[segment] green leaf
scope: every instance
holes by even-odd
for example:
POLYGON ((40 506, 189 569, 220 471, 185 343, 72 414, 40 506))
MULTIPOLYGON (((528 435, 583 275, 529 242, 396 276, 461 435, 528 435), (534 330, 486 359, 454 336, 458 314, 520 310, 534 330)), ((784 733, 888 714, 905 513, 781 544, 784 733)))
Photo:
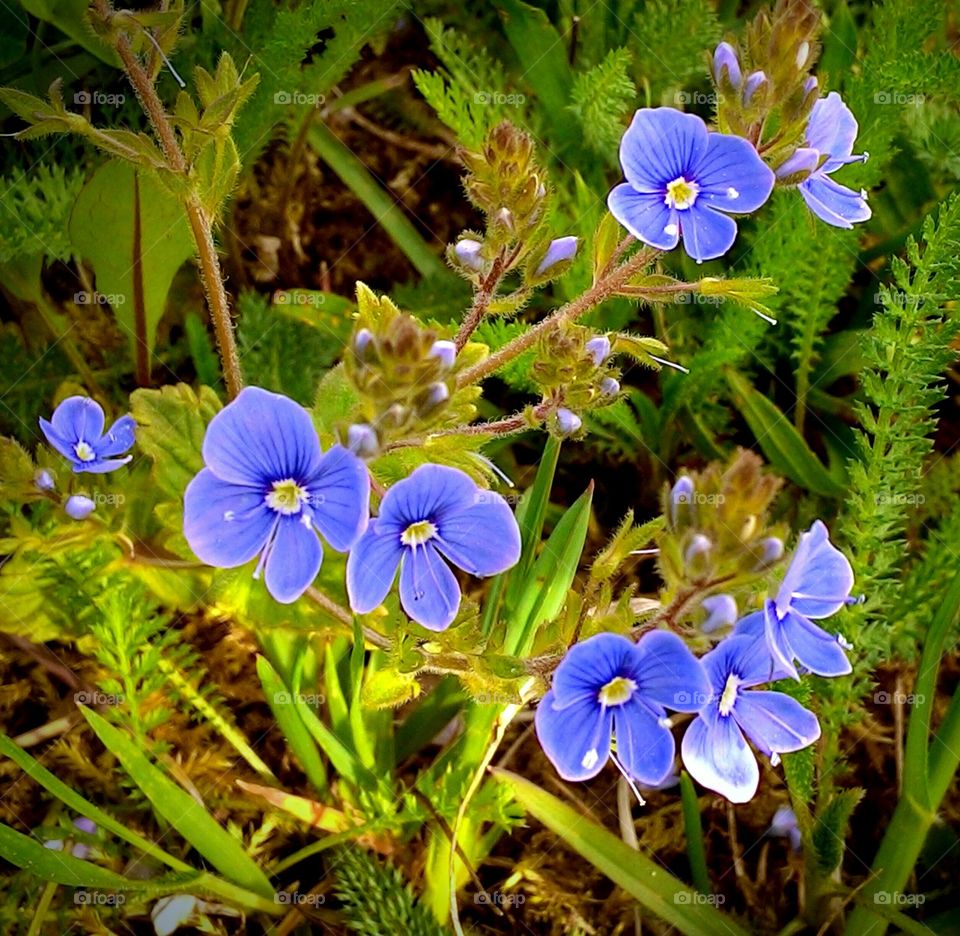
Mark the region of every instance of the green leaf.
POLYGON ((97 291, 106 298, 130 340, 135 354, 150 354, 172 281, 179 268, 196 250, 183 207, 177 199, 152 176, 121 160, 111 160, 98 169, 79 194, 70 219, 70 237, 77 252, 94 266, 97 291))
POLYGON ((859 787, 840 791, 834 795, 819 817, 813 829, 812 839, 818 865, 822 874, 826 876, 832 874, 838 867, 842 859, 850 817, 864 795, 864 790, 859 787))
POLYGON ((666 871, 663 865, 627 845, 623 841, 570 806, 525 778, 495 767, 492 771, 499 781, 507 785, 515 798, 527 811, 638 901, 646 909, 687 936, 747 936, 746 931, 730 916, 723 914, 708 903, 698 901, 696 896, 683 882, 666 871))
POLYGON ((260 895, 272 898, 274 891, 266 875, 244 849, 241 842, 223 828, 217 820, 196 800, 150 762, 132 739, 89 708, 81 706, 81 712, 101 741, 118 759, 124 768, 153 806, 158 815, 171 824, 198 852, 231 881, 260 895))
POLYGON ((221 407, 219 399, 209 387, 201 387, 198 395, 188 384, 179 384, 156 390, 138 389, 131 396, 131 411, 137 423, 137 443, 154 461, 153 475, 159 489, 170 498, 180 500, 189 481, 203 468, 202 445, 207 425, 221 407))
POLYGON ((788 419, 769 399, 753 388, 745 378, 731 370, 726 375, 736 403, 770 463, 795 483, 815 493, 828 497, 838 498, 844 496, 845 490, 844 484, 832 477, 788 419))

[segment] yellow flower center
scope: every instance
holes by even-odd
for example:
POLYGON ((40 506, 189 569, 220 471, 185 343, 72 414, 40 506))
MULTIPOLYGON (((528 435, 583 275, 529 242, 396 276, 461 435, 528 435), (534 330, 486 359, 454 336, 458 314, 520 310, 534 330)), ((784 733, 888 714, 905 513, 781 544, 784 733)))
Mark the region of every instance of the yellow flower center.
POLYGON ((719 704, 719 711, 720 715, 725 716, 729 715, 736 701, 740 682, 739 678, 734 674, 730 674, 727 679, 719 704))
POLYGON ((437 532, 437 526, 428 520, 424 520, 410 524, 401 535, 401 541, 404 545, 411 546, 418 546, 424 544, 436 536, 437 532))
POLYGON ((81 461, 86 462, 93 461, 96 457, 94 450, 89 444, 84 441, 79 441, 74 447, 76 455, 81 461))
POLYGON ((667 207, 681 210, 689 208, 693 205, 699 192, 699 186, 694 182, 688 180, 681 176, 667 184, 664 201, 667 207))
POLYGON ((286 515, 292 515, 300 512, 303 504, 308 498, 308 492, 291 479, 285 479, 273 483, 273 490, 266 495, 265 500, 268 506, 279 513, 286 515))
POLYGON ((628 701, 637 688, 635 681, 625 677, 617 676, 601 688, 598 695, 599 702, 605 706, 612 706, 621 705, 628 701))

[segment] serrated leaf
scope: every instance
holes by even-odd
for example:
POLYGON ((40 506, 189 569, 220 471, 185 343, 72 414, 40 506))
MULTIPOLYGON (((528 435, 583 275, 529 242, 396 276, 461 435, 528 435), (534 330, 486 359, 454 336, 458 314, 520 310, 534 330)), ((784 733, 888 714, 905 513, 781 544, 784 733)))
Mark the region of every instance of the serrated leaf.
POLYGON ((812 839, 820 871, 826 877, 833 873, 842 860, 850 817, 864 795, 864 789, 853 788, 841 791, 834 795, 819 817, 813 829, 812 839))

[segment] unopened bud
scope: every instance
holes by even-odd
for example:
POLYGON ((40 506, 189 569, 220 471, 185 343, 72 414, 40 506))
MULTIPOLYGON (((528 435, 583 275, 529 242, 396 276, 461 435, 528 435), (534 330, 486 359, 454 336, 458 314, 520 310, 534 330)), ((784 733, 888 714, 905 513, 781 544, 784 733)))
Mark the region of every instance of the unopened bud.
POLYGON ((782 556, 784 552, 784 545, 782 540, 778 537, 768 537, 761 544, 762 550, 759 565, 762 568, 770 565, 779 560, 782 556))
POLYGON ((582 420, 579 416, 568 409, 561 407, 556 411, 556 426, 558 431, 561 435, 568 436, 572 435, 579 431, 582 425, 582 420))
POLYGON ((599 389, 602 395, 609 398, 615 397, 619 394, 621 387, 619 381, 612 377, 607 376, 601 381, 599 389))
POLYGON ((353 350, 359 360, 364 361, 367 357, 367 353, 374 339, 373 333, 368 328, 361 328, 356 334, 353 341, 353 350))
POLYGON ((55 482, 52 473, 46 469, 40 469, 35 475, 34 480, 34 484, 37 489, 44 492, 48 492, 55 489, 55 482))
POLYGON ((484 263, 481 253, 483 245, 479 241, 468 239, 462 239, 454 246, 454 252, 457 258, 462 265, 467 268, 476 271, 483 271, 484 263))
POLYGON ((445 369, 451 368, 455 362, 457 351, 455 342, 447 340, 437 340, 431 347, 427 357, 437 358, 445 369))
POLYGON ((720 594, 706 597, 701 603, 701 607, 706 611, 708 616, 701 626, 702 632, 708 634, 727 626, 731 626, 736 622, 738 613, 736 602, 729 594, 720 594))
POLYGON ((714 52, 713 65, 713 72, 715 80, 719 85, 722 79, 723 72, 726 71, 730 81, 734 88, 739 88, 742 81, 742 75, 736 50, 728 43, 724 41, 718 44, 714 52))
POLYGON ((670 515, 672 524, 676 525, 681 517, 688 514, 692 509, 695 489, 692 479, 688 476, 681 476, 671 489, 670 502, 670 515))
POLYGON ((611 344, 609 338, 604 335, 600 335, 593 338, 586 342, 585 348, 592 358, 595 366, 599 367, 609 357, 611 350, 611 344))
POLYGON ((448 387, 445 383, 439 381, 430 385, 427 390, 421 410, 421 414, 426 414, 448 400, 450 396, 450 391, 448 387))
POLYGON ((368 424, 353 424, 348 427, 347 434, 347 448, 360 458, 371 458, 377 455, 379 448, 379 441, 376 431, 368 424))
POLYGON ((543 276, 555 265, 572 261, 576 255, 578 246, 578 238, 574 236, 567 236, 552 240, 543 258, 536 269, 535 276, 543 276))
POLYGON ((685 563, 689 566, 699 565, 699 561, 708 554, 713 546, 709 538, 702 534, 697 533, 693 536, 684 554, 685 563))
POLYGON ((64 505, 64 509, 68 516, 75 520, 82 520, 89 516, 95 509, 95 502, 86 495, 79 494, 70 496, 64 505))
POLYGON ((742 97, 744 105, 749 105, 755 93, 768 83, 767 77, 763 71, 755 71, 746 78, 743 89, 742 97))

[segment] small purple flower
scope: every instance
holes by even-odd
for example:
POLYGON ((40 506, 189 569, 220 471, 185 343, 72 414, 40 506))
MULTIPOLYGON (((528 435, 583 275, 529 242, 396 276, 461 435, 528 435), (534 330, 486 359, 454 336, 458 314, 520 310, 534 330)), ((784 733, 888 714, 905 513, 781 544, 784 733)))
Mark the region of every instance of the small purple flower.
POLYGON ((535 270, 535 276, 543 276, 558 264, 571 262, 576 256, 578 245, 578 238, 574 236, 565 236, 551 241, 543 258, 535 270))
POLYGON ((578 432, 582 426, 582 418, 565 407, 559 407, 555 414, 556 424, 556 428, 560 435, 565 436, 571 436, 578 432))
POLYGON ((712 697, 685 731, 681 749, 683 762, 690 775, 702 785, 721 794, 734 803, 748 802, 755 794, 759 780, 759 766, 747 743, 747 738, 776 765, 780 754, 799 750, 813 743, 820 735, 820 727, 815 715, 787 694, 766 690, 743 691, 787 675, 775 668, 775 663, 763 642, 748 636, 731 636, 701 658, 712 688, 712 697))
POLYGON ((611 756, 611 740, 616 744, 615 760, 628 777, 646 786, 656 786, 666 780, 674 764, 675 743, 669 728, 666 709, 684 712, 697 712, 709 696, 709 685, 701 664, 678 635, 663 630, 652 630, 635 643, 625 636, 603 632, 573 646, 555 671, 552 686, 537 706, 535 724, 539 742, 561 777, 569 781, 584 781, 597 775, 611 756))
MULTIPOLYGON (((92 836, 96 833, 97 827, 93 821, 85 817, 78 817, 73 822, 74 827, 81 832, 87 835, 92 836)), ((89 846, 81 842, 77 842, 72 845, 71 850, 71 855, 82 860, 87 859, 90 853, 89 846)), ((44 841, 44 848, 55 851, 63 851, 64 847, 64 841, 60 839, 44 841)))
POLYGON ((852 228, 854 223, 866 221, 872 216, 865 191, 856 192, 832 180, 829 176, 846 164, 866 161, 868 154, 852 155, 853 146, 858 132, 858 124, 852 113, 835 91, 814 103, 806 130, 806 146, 799 149, 777 169, 777 177, 783 179, 808 173, 799 184, 799 190, 809 209, 824 222, 840 228, 852 228))
POLYGON ((609 356, 611 351, 611 344, 609 338, 605 335, 601 335, 593 338, 586 342, 585 348, 591 357, 595 366, 600 367, 609 356))
POLYGON ((699 262, 726 254, 736 238, 737 226, 729 214, 756 211, 768 198, 774 185, 774 175, 745 138, 709 131, 701 118, 666 107, 638 110, 620 145, 620 157, 626 181, 614 187, 608 198, 608 207, 616 219, 639 240, 662 250, 672 250, 682 237, 686 253, 699 262))
POLYGON ((50 444, 71 462, 74 472, 106 473, 121 467, 132 459, 131 455, 118 458, 134 444, 136 424, 132 416, 126 415, 117 420, 104 436, 104 411, 94 399, 81 396, 73 396, 64 400, 55 410, 50 421, 40 418, 39 424, 50 444))
POLYGON ((719 629, 735 624, 738 613, 736 601, 731 595, 723 593, 707 597, 701 602, 701 606, 708 616, 701 625, 701 631, 707 635, 719 629))
POLYGON ((802 536, 775 599, 766 602, 763 610, 749 615, 738 623, 735 633, 756 637, 764 633, 771 653, 788 675, 799 679, 799 674, 793 664, 794 659, 807 670, 822 676, 838 676, 850 673, 852 669, 839 638, 831 635, 814 623, 812 619, 822 619, 832 615, 845 605, 856 600, 849 598, 854 579, 852 568, 844 555, 830 543, 828 529, 819 519, 802 536))
POLYGON ((776 810, 767 833, 768 836, 785 837, 789 839, 791 848, 794 852, 800 852, 802 845, 802 837, 797 818, 795 813, 789 806, 783 805, 776 810))
POLYGON ((455 362, 457 351, 455 342, 447 340, 438 340, 433 343, 427 356, 437 358, 445 369, 451 368, 455 362))
POLYGON ((713 60, 713 75, 717 84, 721 82, 725 70, 731 84, 735 88, 739 88, 742 80, 742 75, 737 52, 731 44, 725 41, 718 44, 715 50, 713 60))
POLYGON ((379 514, 349 553, 346 572, 347 590, 351 608, 361 614, 370 612, 384 601, 400 568, 400 604, 408 616, 430 630, 442 631, 453 622, 461 601, 461 590, 448 562, 474 576, 490 576, 506 570, 517 562, 521 552, 519 527, 506 501, 499 494, 478 488, 466 473, 450 467, 431 464, 418 467, 409 477, 392 485, 382 500, 379 514))
POLYGON ((94 511, 96 504, 91 498, 83 494, 70 495, 64 505, 64 509, 67 515, 75 520, 84 520, 94 511))
POLYGON ((334 446, 324 453, 308 412, 289 398, 249 386, 211 420, 203 442, 204 467, 189 484, 184 495, 184 536, 199 560, 219 568, 239 567, 259 555, 255 578, 264 573, 266 588, 278 602, 294 602, 315 579, 322 561, 322 548, 317 532, 337 551, 347 551, 368 526, 369 480, 364 463, 344 447, 334 446))

